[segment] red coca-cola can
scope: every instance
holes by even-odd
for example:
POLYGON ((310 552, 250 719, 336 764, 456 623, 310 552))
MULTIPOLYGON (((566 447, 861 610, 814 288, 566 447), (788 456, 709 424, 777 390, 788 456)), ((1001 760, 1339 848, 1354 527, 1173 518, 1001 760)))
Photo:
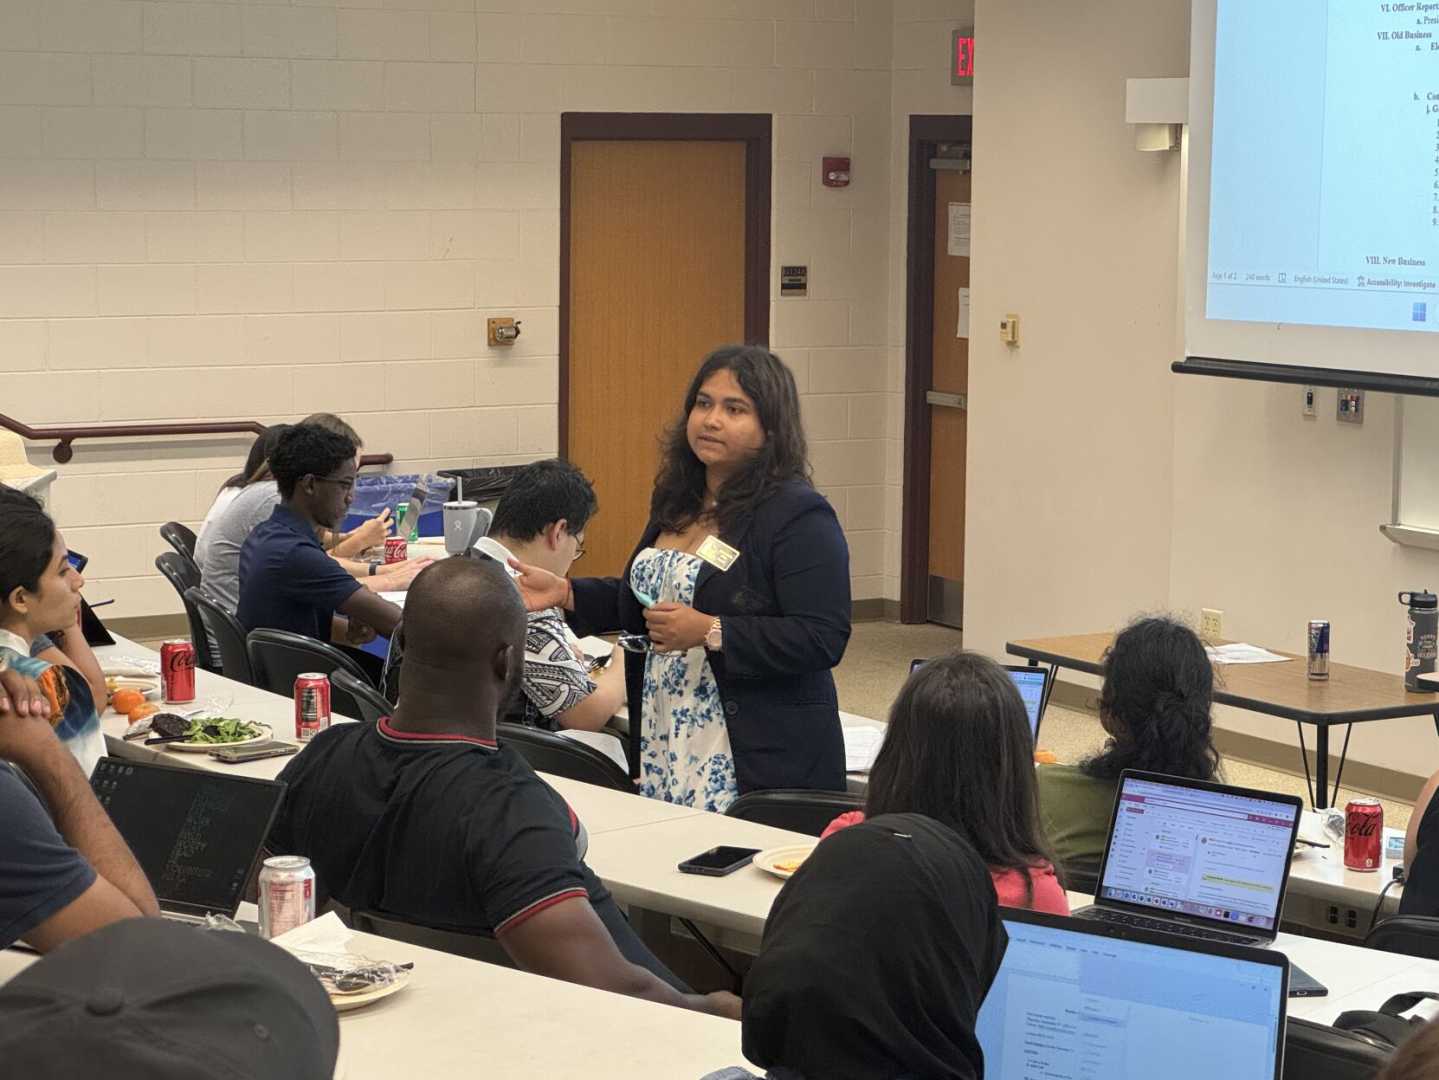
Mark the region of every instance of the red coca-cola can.
POLYGON ((193 644, 187 640, 171 640, 163 643, 161 649, 161 675, 164 701, 168 703, 192 703, 196 697, 195 674, 195 652, 193 644))
POLYGON ((301 742, 308 742, 317 734, 330 726, 331 716, 331 686, 328 677, 320 673, 303 673, 297 676, 294 688, 296 739, 301 742))
POLYGON ((1383 834, 1383 809, 1378 800, 1370 798, 1359 798, 1349 802, 1346 807, 1346 820, 1344 862, 1346 868, 1359 871, 1377 871, 1382 863, 1383 834))
POLYGON ((407 561, 407 539, 402 536, 390 536, 385 538, 385 549, 384 562, 388 564, 407 561))

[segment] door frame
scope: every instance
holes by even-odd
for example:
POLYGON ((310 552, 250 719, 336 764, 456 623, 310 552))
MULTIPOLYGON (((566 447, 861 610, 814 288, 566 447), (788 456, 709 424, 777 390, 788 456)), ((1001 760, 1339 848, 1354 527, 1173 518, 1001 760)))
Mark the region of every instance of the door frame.
POLYGON ((568 459, 570 234, 571 228, 571 157, 573 144, 578 141, 665 140, 698 141, 740 141, 745 143, 745 206, 746 210, 744 332, 745 344, 768 344, 770 321, 770 240, 771 218, 772 122, 771 114, 643 113, 563 112, 561 116, 560 197, 560 260, 559 297, 558 456, 568 459))
POLYGON ((909 119, 907 248, 906 339, 902 532, 901 536, 900 619, 903 623, 926 623, 928 611, 931 446, 930 415, 925 395, 931 384, 933 372, 934 241, 936 224, 934 208, 936 181, 929 162, 941 142, 972 142, 972 115, 911 115, 909 119))

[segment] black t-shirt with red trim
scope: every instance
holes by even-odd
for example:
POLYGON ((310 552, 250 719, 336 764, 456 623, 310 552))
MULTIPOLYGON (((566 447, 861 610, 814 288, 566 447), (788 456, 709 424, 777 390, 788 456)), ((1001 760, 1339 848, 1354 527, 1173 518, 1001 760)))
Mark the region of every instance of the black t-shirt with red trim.
POLYGON ((289 789, 266 846, 274 853, 308 856, 322 888, 351 910, 376 912, 432 927, 481 934, 503 933, 551 904, 586 895, 595 907, 610 900, 609 894, 576 851, 577 820, 565 801, 512 749, 469 737, 401 732, 382 719, 378 724, 340 723, 319 734, 279 775, 289 789))

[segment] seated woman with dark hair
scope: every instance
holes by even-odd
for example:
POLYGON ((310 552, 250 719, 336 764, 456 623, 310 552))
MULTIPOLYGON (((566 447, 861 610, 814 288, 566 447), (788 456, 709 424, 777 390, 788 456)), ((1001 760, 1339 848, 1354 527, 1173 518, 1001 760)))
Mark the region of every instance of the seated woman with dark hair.
MULTIPOLYGON (((742 1018, 742 1049, 746 1060, 767 1069, 770 1080, 873 1080, 877 1078, 982 1078, 983 1054, 974 1030, 977 1014, 1005 955, 1007 938, 983 860, 968 843, 949 827, 917 814, 887 814, 844 830, 820 844, 778 894, 767 919, 758 955, 746 978, 742 1018)), ((705 1080, 743 1080, 754 1075, 741 1067, 710 1074, 705 1080)))
POLYGON ((106 749, 97 714, 106 707, 103 676, 78 627, 83 577, 69 561, 66 543, 52 520, 30 496, 5 487, 0 496, 0 667, 10 667, 37 681, 50 706, 50 719, 58 735, 88 776, 106 749), (65 642, 68 652, 55 647, 56 636, 65 642))
POLYGON ((1025 707, 1009 676, 994 661, 974 653, 958 653, 931 660, 910 676, 892 707, 884 742, 871 770, 864 811, 841 815, 826 829, 825 837, 870 815, 917 812, 949 826, 972 845, 988 867, 1000 904, 1068 915, 1067 899, 1053 867, 1039 819, 1031 732, 1025 707))
POLYGON ((1041 813, 1046 832, 1062 870, 1096 874, 1103 854, 1120 772, 1131 768, 1189 779, 1214 780, 1219 773, 1219 755, 1212 742, 1213 668, 1202 643, 1192 629, 1169 617, 1149 617, 1138 620, 1120 633, 1106 656, 1099 705, 1101 722, 1109 737, 1101 753, 1077 765, 1046 765, 1037 769, 1041 813))

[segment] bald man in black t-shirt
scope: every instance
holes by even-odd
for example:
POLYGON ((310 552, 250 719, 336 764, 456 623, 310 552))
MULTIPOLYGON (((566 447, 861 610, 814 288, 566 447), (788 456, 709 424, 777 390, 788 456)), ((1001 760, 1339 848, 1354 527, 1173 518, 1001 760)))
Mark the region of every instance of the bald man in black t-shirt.
POLYGON ((290 789, 267 847, 274 852, 309 856, 322 889, 346 906, 446 930, 492 935, 521 969, 606 990, 739 1018, 739 1000, 730 994, 693 995, 636 938, 606 889, 582 861, 575 844, 577 823, 564 800, 537 776, 517 753, 496 742, 496 714, 520 671, 524 653, 525 611, 518 593, 498 562, 457 557, 433 565, 414 578, 405 607, 406 656, 395 714, 374 724, 339 724, 322 733, 280 774, 290 789))

